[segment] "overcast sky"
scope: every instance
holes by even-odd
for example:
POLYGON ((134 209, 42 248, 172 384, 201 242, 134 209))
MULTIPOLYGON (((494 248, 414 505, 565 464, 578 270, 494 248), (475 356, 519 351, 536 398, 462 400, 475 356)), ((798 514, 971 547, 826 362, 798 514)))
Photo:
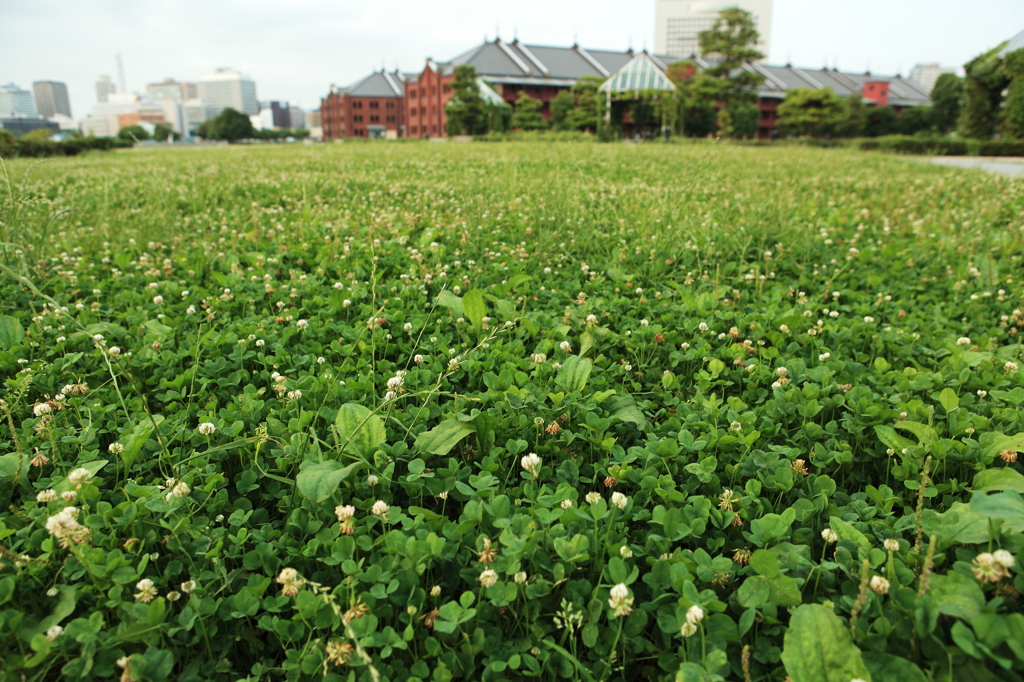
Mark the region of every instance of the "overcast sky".
MULTIPOLYGON (((577 35, 581 46, 601 49, 653 48, 655 0, 243 0, 0 0, 0 83, 13 82, 28 90, 35 79, 67 82, 76 119, 87 114, 95 101, 94 82, 101 73, 117 79, 116 54, 121 53, 129 91, 144 91, 145 84, 169 77, 191 81, 221 66, 234 67, 253 76, 260 100, 287 100, 313 110, 333 82, 342 87, 383 66, 419 72, 427 56, 444 61, 498 34, 505 40, 517 36, 526 43, 569 46, 577 35)), ((1024 29, 1024 0, 775 0, 769 62, 813 68, 837 64, 840 69, 906 75, 917 62, 934 61, 955 67, 1024 29)))

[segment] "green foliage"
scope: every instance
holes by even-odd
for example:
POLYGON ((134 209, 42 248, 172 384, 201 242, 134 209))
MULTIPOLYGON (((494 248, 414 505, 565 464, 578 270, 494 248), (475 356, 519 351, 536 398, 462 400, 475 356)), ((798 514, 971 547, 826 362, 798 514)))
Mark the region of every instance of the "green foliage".
POLYGON ((934 126, 943 134, 947 134, 955 130, 960 112, 960 102, 964 92, 964 81, 960 76, 950 73, 940 74, 931 92, 932 110, 934 126))
POLYGON ((849 119, 849 113, 844 99, 836 94, 831 88, 812 90, 805 88, 798 88, 787 91, 785 98, 778 108, 778 126, 781 133, 786 135, 827 136, 834 136, 841 125, 849 119))
MULTIPOLYGON (((51 161, 5 160, 12 190, 0 193, 0 635, 4 674, 12 679, 263 680, 741 680, 811 681, 1013 680, 1024 674, 1021 552, 1024 548, 1024 394, 1020 216, 1024 191, 1012 180, 862 152, 838 140, 789 143, 560 144, 595 138, 584 132, 516 133, 546 143, 356 146, 150 149, 51 161)), ((978 148, 978 141, 902 137, 867 140, 878 149, 978 148)))
POLYGON ((42 140, 25 139, 27 137, 15 138, 8 131, 0 130, 0 158, 10 158, 19 157, 34 158, 58 156, 76 156, 91 151, 108 151, 114 149, 133 146, 131 142, 116 138, 102 137, 78 137, 57 142, 48 139, 42 140))
POLYGON ((157 123, 152 138, 158 141, 165 141, 177 139, 181 136, 174 132, 170 124, 164 123, 157 123))
POLYGON ((215 117, 203 123, 198 130, 198 136, 208 140, 221 140, 231 142, 236 142, 243 139, 252 139, 255 135, 255 131, 250 120, 247 115, 232 108, 226 108, 215 117))
POLYGON ((1003 138, 1024 140, 1024 48, 1009 53, 1003 57, 1002 69, 1009 82, 1002 105, 1000 128, 1000 133, 1003 138))
POLYGON ((152 137, 146 129, 139 125, 134 125, 132 126, 127 126, 118 131, 117 135, 118 139, 134 142, 137 142, 150 139, 152 137))
POLYGON ((748 11, 734 7, 722 10, 711 29, 698 33, 701 56, 710 60, 710 66, 696 78, 704 81, 698 88, 703 91, 701 99, 719 104, 727 113, 718 120, 721 135, 729 137, 729 126, 736 127, 736 114, 728 112, 736 102, 756 102, 755 89, 764 81, 763 76, 751 70, 742 68, 745 63, 760 60, 765 56, 755 48, 760 38, 753 16, 748 11))
POLYGON ((1003 69, 996 50, 994 49, 971 60, 964 67, 966 73, 960 107, 958 126, 959 132, 967 138, 982 139, 992 138, 997 129, 1003 91, 1008 87, 1010 81, 1003 69))
POLYGON ((575 98, 572 92, 568 90, 563 90, 550 101, 551 121, 553 130, 558 131, 566 131, 572 128, 567 119, 576 106, 575 98))
POLYGON ((541 111, 544 102, 533 98, 523 91, 521 91, 515 102, 511 123, 512 128, 526 131, 547 129, 549 126, 541 111))
POLYGON ((877 137, 891 135, 896 132, 896 124, 897 116, 894 110, 889 106, 876 106, 868 108, 865 134, 869 137, 877 137))
POLYGON ((485 134, 488 129, 488 120, 489 114, 481 95, 475 67, 463 64, 455 67, 453 80, 450 85, 453 92, 445 110, 446 118, 446 131, 448 135, 472 135, 485 134))
POLYGON ((566 123, 569 129, 594 133, 601 129, 602 119, 604 108, 604 99, 598 89, 603 82, 601 78, 594 76, 584 76, 576 81, 571 90, 575 100, 575 107, 567 113, 566 123))
POLYGON ((256 139, 269 140, 286 140, 287 138, 302 139, 310 136, 310 130, 303 128, 283 128, 279 129, 269 129, 255 130, 252 136, 256 139))
POLYGON ((935 117, 932 106, 918 106, 903 110, 894 122, 893 128, 896 134, 909 136, 918 135, 930 135, 936 132, 934 125, 935 117))

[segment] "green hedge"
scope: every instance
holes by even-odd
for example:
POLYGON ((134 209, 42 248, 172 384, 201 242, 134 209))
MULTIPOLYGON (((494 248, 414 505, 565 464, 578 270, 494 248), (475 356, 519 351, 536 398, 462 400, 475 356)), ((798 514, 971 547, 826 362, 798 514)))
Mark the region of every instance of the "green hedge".
POLYGON ((59 142, 0 137, 0 157, 6 158, 19 157, 35 158, 57 156, 75 156, 91 150, 107 151, 112 149, 131 147, 132 142, 106 137, 92 137, 71 139, 59 142))
POLYGON ((856 144, 859 149, 869 151, 883 151, 902 154, 952 156, 1024 156, 1024 140, 995 140, 985 141, 942 138, 909 137, 903 136, 887 136, 871 139, 860 140, 856 144))

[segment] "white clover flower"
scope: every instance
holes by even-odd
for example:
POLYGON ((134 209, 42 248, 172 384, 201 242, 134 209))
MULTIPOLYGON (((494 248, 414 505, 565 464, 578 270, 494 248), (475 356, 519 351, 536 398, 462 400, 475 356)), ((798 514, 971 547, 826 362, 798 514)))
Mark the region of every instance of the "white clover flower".
POLYGON ((619 553, 621 558, 626 559, 633 557, 633 553, 628 545, 623 545, 620 549, 619 553))
POLYGON ((366 481, 368 485, 372 487, 377 485, 379 480, 377 476, 373 474, 369 474, 366 481))
POLYGON ((687 638, 691 636, 697 632, 697 624, 686 621, 681 628, 681 635, 687 638))
POLYGON ((619 492, 613 492, 611 498, 611 504, 615 507, 621 510, 625 510, 628 503, 628 498, 623 494, 619 492))
POLYGON ((411 331, 413 327, 412 323, 408 322, 407 322, 403 325, 403 329, 406 331, 411 331))
POLYGON ((513 579, 515 583, 520 584, 525 584, 527 581, 527 575, 524 571, 520 571, 514 574, 513 579))
POLYGON ((87 469, 79 467, 73 470, 68 475, 68 481, 77 488, 79 488, 90 481, 92 474, 87 469))
POLYGON ((732 431, 739 432, 743 430, 742 424, 736 421, 732 421, 729 428, 732 431))
POLYGON ((441 589, 439 585, 435 585, 430 589, 430 594, 432 597, 436 597, 440 596, 441 592, 441 589))
POLYGON ((69 490, 61 493, 60 496, 62 500, 66 503, 70 504, 74 502, 77 496, 77 492, 73 490, 69 490))
POLYGON ((1017 363, 1012 361, 1007 361, 1004 365, 1004 370, 1008 373, 1016 373, 1019 368, 1017 363))
POLYGON ((589 492, 585 497, 586 503, 593 505, 597 504, 601 499, 600 493, 596 492, 589 492))
POLYGON ((643 327, 645 327, 649 326, 649 321, 646 319, 641 319, 640 321, 640 325, 643 327))
POLYGON ((48 641, 52 642, 62 636, 64 631, 62 627, 58 625, 54 625, 47 630, 45 634, 48 641))
POLYGON ((880 576, 873 576, 870 581, 870 588, 875 592, 883 595, 888 593, 890 586, 890 584, 888 580, 880 576))
POLYGON ((687 611, 686 616, 687 623, 699 624, 705 618, 705 612, 699 605, 692 605, 687 611))
POLYGON ((384 402, 389 402, 397 399, 398 395, 395 391, 390 390, 385 393, 384 398, 384 402))
POLYGON ((387 515, 389 510, 389 506, 381 500, 377 500, 374 504, 371 509, 372 514, 380 517, 384 520, 387 520, 387 515))
POLYGON ((487 569, 480 574, 477 578, 483 588, 489 588, 496 584, 499 575, 492 569, 487 569))
POLYGON ((956 344, 958 346, 966 346, 971 344, 971 339, 968 337, 961 337, 957 339, 956 344))
POLYGON ((614 617, 626 616, 632 611, 631 607, 634 600, 629 595, 629 589, 624 583, 618 583, 610 589, 608 604, 614 611, 614 617))
POLYGON ((182 498, 186 497, 190 494, 191 490, 187 483, 183 482, 179 482, 175 484, 171 491, 171 496, 178 498, 182 498))
POLYGON ((356 511, 354 506, 350 505, 338 505, 335 509, 336 516, 339 522, 343 522, 354 517, 356 511))
POLYGON ((826 353, 819 354, 819 361, 823 362, 827 361, 830 357, 830 353, 828 352, 824 352, 826 353))
POLYGON ((572 349, 571 345, 569 341, 563 341, 559 344, 559 348, 563 351, 567 353, 571 353, 572 349))
POLYGON ((33 408, 33 414, 37 417, 43 416, 52 412, 52 407, 48 403, 45 402, 36 404, 33 408))
POLYGON ((352 304, 351 300, 347 299, 346 299, 342 302, 342 306, 344 307, 348 307, 352 304))
POLYGON ((418 354, 414 355, 413 360, 416 365, 421 364, 424 360, 424 356, 421 354, 418 354))
POLYGON ((186 314, 191 315, 192 315, 196 314, 197 310, 195 306, 196 305, 190 305, 186 310, 186 314))
POLYGON ((43 490, 36 494, 36 498, 37 502, 43 503, 47 503, 51 502, 56 501, 57 497, 57 493, 51 488, 49 489, 43 490))
POLYGON ((864 322, 870 324, 875 322, 874 318, 870 316, 865 316, 864 318, 864 322))
POLYGON ((708 331, 708 326, 705 322, 701 322, 698 326, 698 328, 700 332, 704 332, 708 331))
POLYGON ((137 600, 143 603, 147 603, 153 600, 157 595, 157 590, 152 580, 145 578, 136 583, 136 588, 140 591, 134 595, 137 600))
POLYGON ((821 532, 821 536, 826 543, 830 544, 834 543, 838 541, 838 536, 835 531, 830 528, 826 528, 821 532))
POLYGON ((216 430, 215 424, 208 422, 202 422, 198 428, 198 432, 202 435, 209 435, 213 434, 216 430))
POLYGON ((112 346, 108 349, 108 353, 113 356, 118 356, 122 353, 121 352, 120 348, 116 346, 112 346))
POLYGON ((194 580, 190 580, 181 583, 180 588, 181 592, 188 594, 192 592, 196 587, 196 583, 194 580))
POLYGON ((1013 568, 1015 564, 1015 558, 1009 551, 1001 549, 992 553, 993 560, 1005 568, 1013 568))
POLYGON ((899 544, 898 540, 889 538, 883 541, 883 546, 887 551, 894 552, 899 550, 899 544))
POLYGON ((180 599, 181 594, 177 591, 172 591, 167 593, 166 598, 167 602, 175 602, 180 599))
POLYGON ((153 297, 152 302, 156 305, 162 305, 164 302, 164 298, 160 295, 158 295, 153 297))
POLYGON ((569 499, 565 499, 560 503, 560 507, 564 510, 567 509, 572 508, 573 504, 573 501, 569 499))
POLYGON ((685 342, 681 344, 681 349, 683 350, 687 350, 690 348, 690 344, 686 342, 685 342))
POLYGON ((531 453, 521 458, 521 467, 535 478, 538 478, 542 463, 541 458, 535 453, 531 453))
POLYGON ((325 358, 321 356, 322 357, 318 357, 316 361, 318 365, 321 365, 325 363, 326 361, 326 359, 325 358))
POLYGON ((307 320, 303 319, 299 319, 296 323, 297 328, 301 329, 299 330, 304 330, 308 328, 309 324, 307 320))
POLYGON ((288 400, 299 400, 302 396, 302 392, 298 388, 294 390, 290 391, 285 395, 288 400))
POLYGON ((788 325, 784 324, 780 325, 780 331, 784 333, 788 333, 789 329, 788 325))
POLYGON ((113 454, 119 454, 124 451, 124 445, 118 442, 113 442, 108 447, 108 451, 113 454))

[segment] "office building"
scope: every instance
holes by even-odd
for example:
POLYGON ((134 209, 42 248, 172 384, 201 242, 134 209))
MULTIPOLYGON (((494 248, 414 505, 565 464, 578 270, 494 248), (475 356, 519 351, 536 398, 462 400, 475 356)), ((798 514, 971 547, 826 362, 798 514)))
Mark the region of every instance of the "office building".
POLYGON ((13 83, 0 86, 0 118, 36 118, 37 114, 31 91, 22 89, 13 83))
POLYGON ((197 87, 196 83, 179 82, 171 78, 165 78, 163 82, 157 83, 147 84, 146 89, 149 96, 158 101, 166 100, 183 102, 184 101, 197 98, 197 87))
POLYGON ((914 66, 909 75, 909 79, 917 83, 930 93, 934 86, 939 76, 946 73, 956 73, 960 70, 956 67, 942 67, 936 62, 925 62, 914 66))
POLYGON ((658 0, 656 5, 655 34, 655 53, 682 59, 700 55, 698 33, 711 29, 724 9, 737 7, 752 13, 761 39, 756 48, 768 57, 770 45, 773 0, 738 0, 732 1, 710 0, 658 0))
POLYGON ((64 83, 51 81, 39 81, 33 83, 33 90, 35 99, 37 114, 45 118, 50 118, 58 114, 72 118, 71 107, 67 87, 64 83))
POLYGON ((231 108, 251 116, 259 113, 255 82, 237 71, 224 68, 217 70, 215 74, 202 76, 197 83, 197 97, 217 109, 218 113, 227 108, 231 108))
POLYGON ((111 77, 103 74, 95 84, 97 100, 100 103, 107 103, 109 95, 117 93, 116 85, 112 82, 111 77))

